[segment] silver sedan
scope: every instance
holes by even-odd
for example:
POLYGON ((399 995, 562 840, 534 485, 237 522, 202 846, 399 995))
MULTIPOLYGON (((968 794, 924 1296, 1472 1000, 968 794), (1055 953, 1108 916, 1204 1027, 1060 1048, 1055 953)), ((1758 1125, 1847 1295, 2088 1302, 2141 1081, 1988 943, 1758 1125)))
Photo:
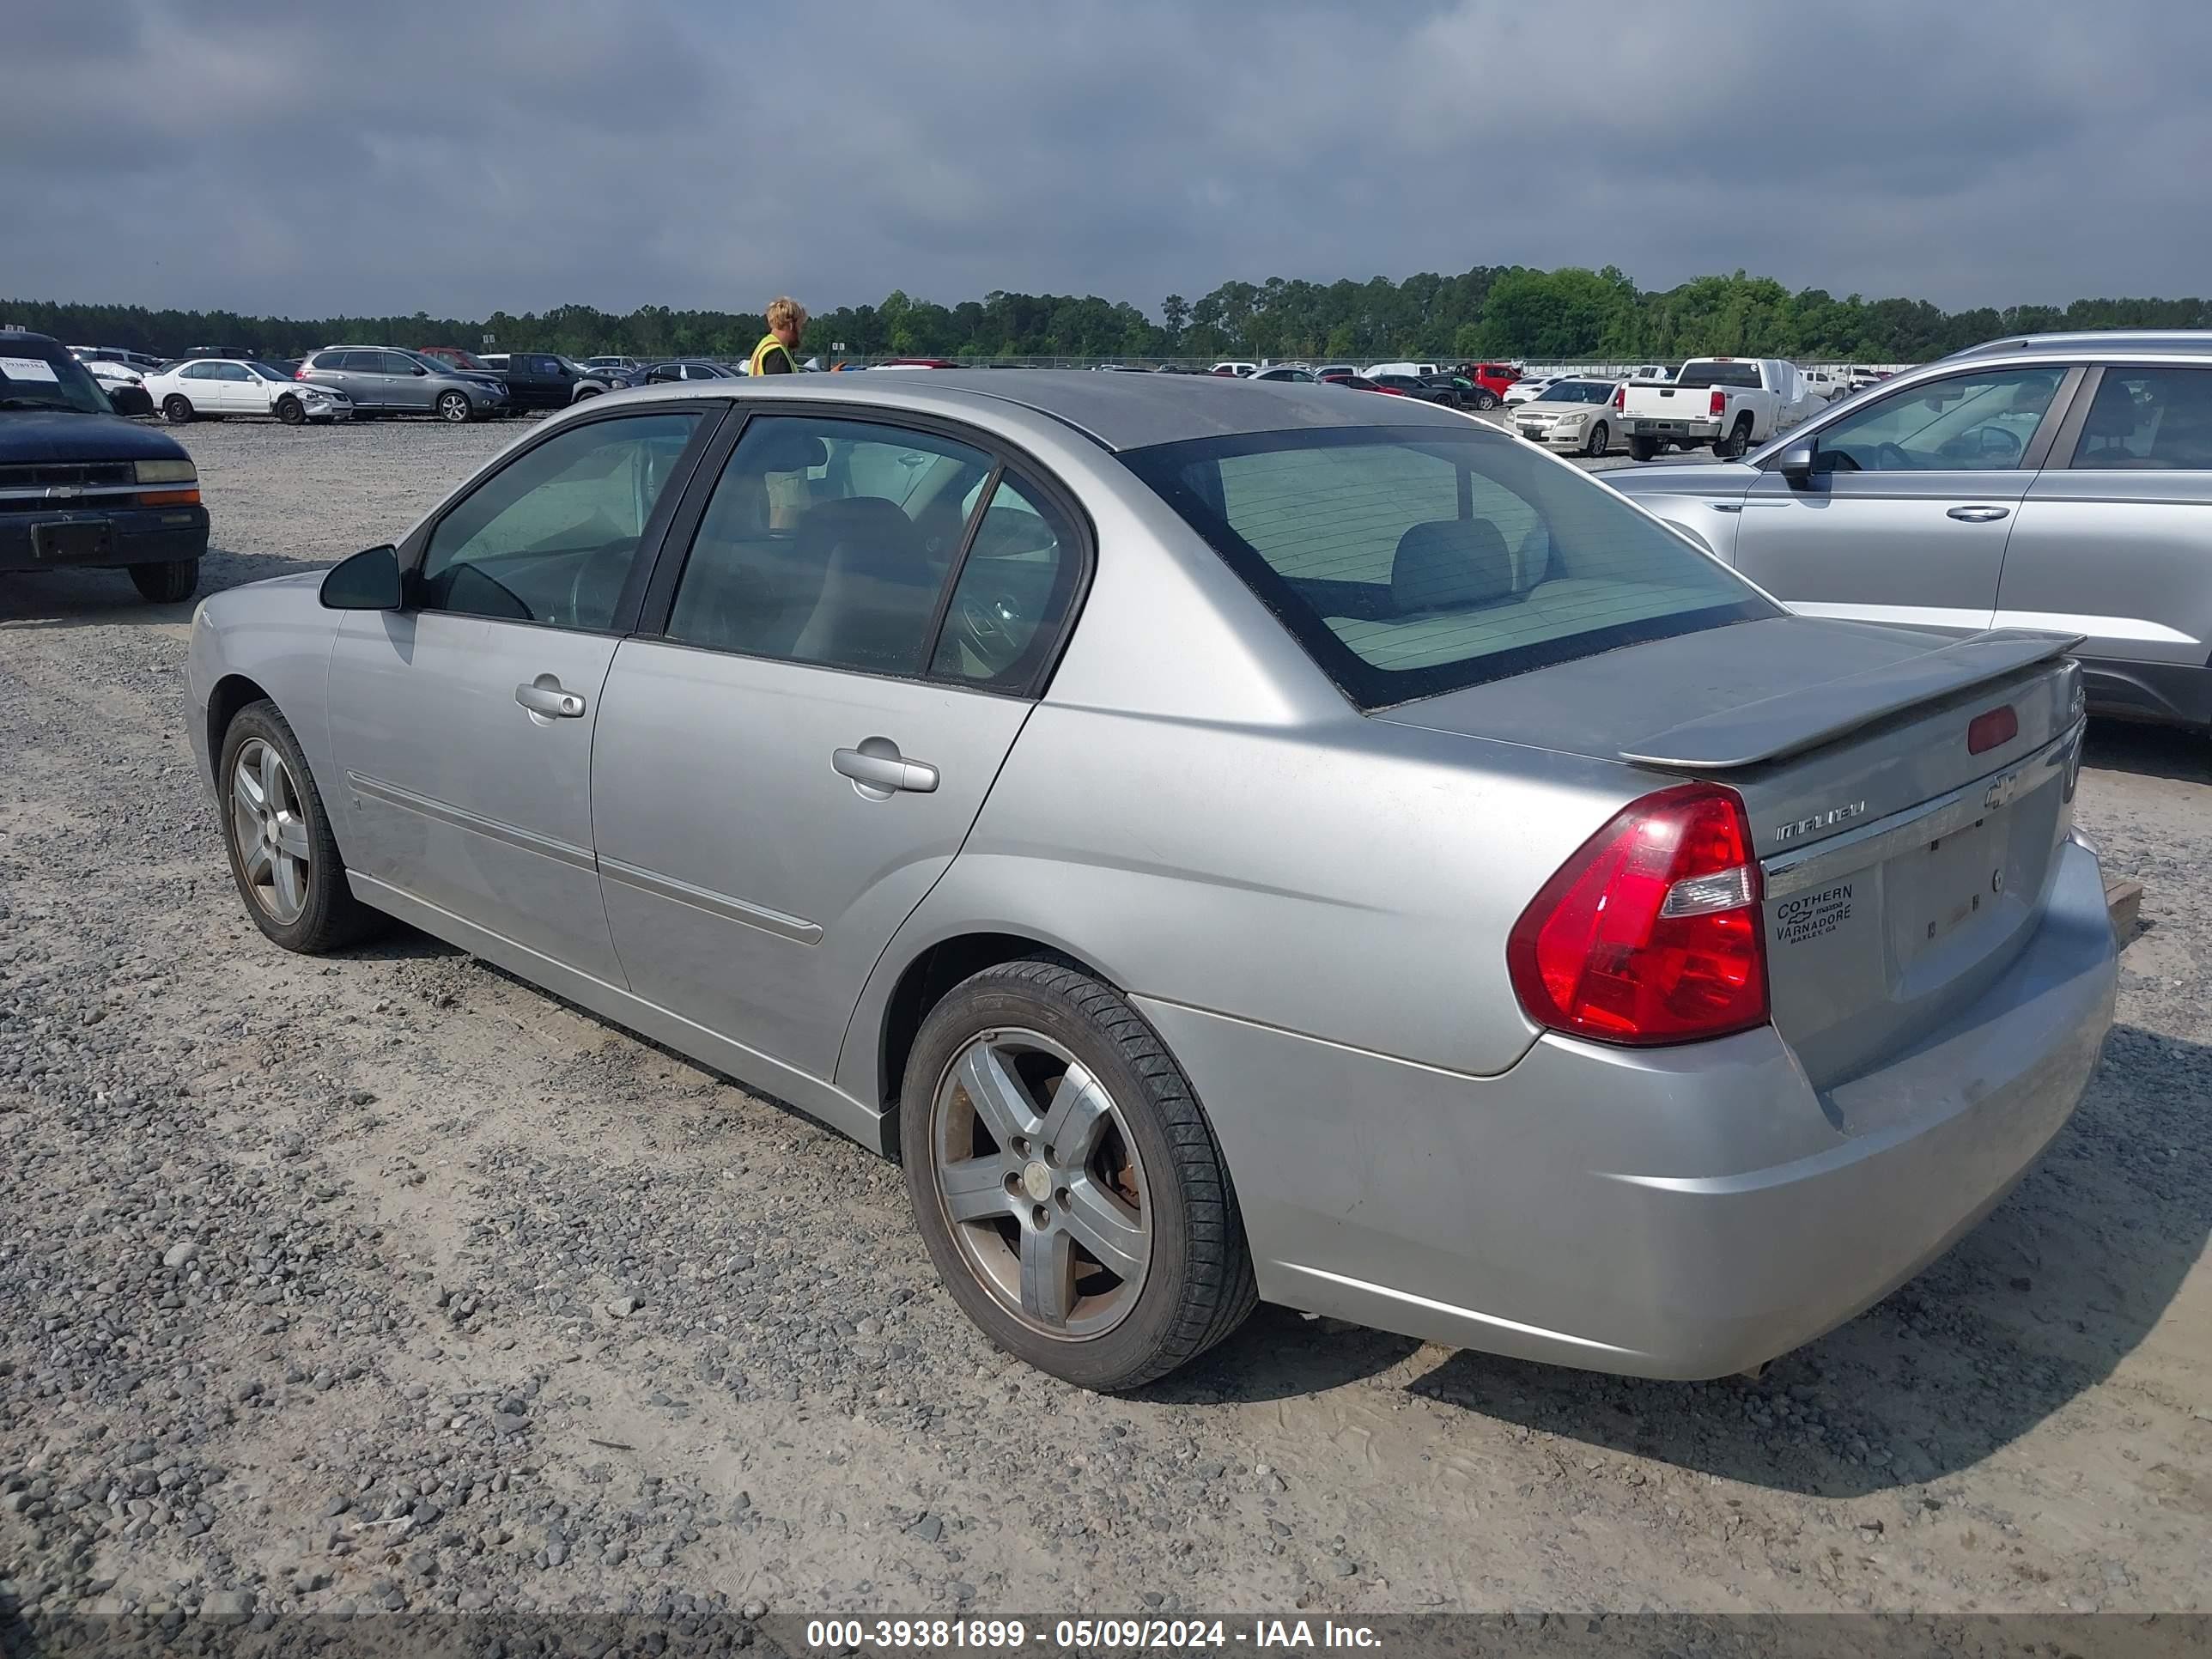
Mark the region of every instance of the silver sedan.
POLYGON ((1624 1373, 1698 1378, 1742 1370, 1820 1334, 1917 1272, 2000 1199, 2066 1121, 2098 1060, 2116 978, 2096 858, 2069 829, 2083 708, 2065 636, 1999 630, 1962 640, 1795 615, 1574 467, 1451 411, 1314 386, 1147 376, 940 372, 680 385, 594 401, 536 426, 393 545, 210 599, 191 629, 189 725, 248 914, 281 946, 325 952, 399 918, 902 1158, 917 1231, 954 1299, 1004 1348, 1086 1387, 1133 1388, 1202 1353, 1262 1297, 1449 1344, 1624 1373))

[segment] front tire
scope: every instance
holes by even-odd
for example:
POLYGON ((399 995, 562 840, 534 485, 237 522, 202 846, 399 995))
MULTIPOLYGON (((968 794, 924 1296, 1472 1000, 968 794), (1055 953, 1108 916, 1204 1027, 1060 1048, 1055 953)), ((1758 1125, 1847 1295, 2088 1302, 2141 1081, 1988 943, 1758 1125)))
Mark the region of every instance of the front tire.
POLYGON ((1632 459, 1639 463, 1646 463, 1655 459, 1659 452, 1659 443, 1656 438, 1632 434, 1627 441, 1628 452, 1632 459))
POLYGON ((306 418, 305 407, 298 397, 289 394, 279 398, 274 411, 281 423, 295 426, 303 423, 306 418))
POLYGON ((465 393, 457 391, 449 391, 440 395, 436 403, 436 412, 441 420, 453 423, 465 423, 472 418, 474 411, 471 400, 465 393))
POLYGON ((266 936, 288 951, 319 955, 353 943, 380 929, 386 919, 353 896, 320 795, 293 731, 272 702, 262 699, 240 710, 224 734, 217 771, 218 796, 230 869, 249 914, 266 936))
POLYGON ((1609 450, 1609 430, 1606 422, 1601 420, 1594 425, 1588 437, 1583 452, 1586 456, 1595 459, 1606 457, 1609 450))
POLYGON ((195 417, 194 407, 183 394, 171 394, 163 400, 161 411, 166 420, 171 424, 183 424, 191 422, 195 417))
POLYGON ((1000 1348, 1082 1388, 1110 1392, 1135 1389, 1181 1366, 1235 1330, 1257 1302, 1252 1266, 1229 1173, 1189 1083, 1152 1030, 1118 992, 1065 962, 1027 958, 984 970, 952 988, 924 1019, 905 1073, 901 1108, 902 1154, 916 1222, 937 1271, 962 1309, 1000 1348))
POLYGON ((196 558, 128 566, 129 575, 142 596, 150 603, 173 604, 189 599, 196 590, 199 579, 200 560, 196 558))

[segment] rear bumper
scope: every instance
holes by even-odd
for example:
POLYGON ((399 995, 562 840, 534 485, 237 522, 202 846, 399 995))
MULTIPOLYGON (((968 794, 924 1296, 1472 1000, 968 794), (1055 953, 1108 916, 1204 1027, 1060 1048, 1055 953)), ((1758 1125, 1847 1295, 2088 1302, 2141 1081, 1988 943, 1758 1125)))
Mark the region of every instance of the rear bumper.
POLYGON ((0 571, 21 572, 76 568, 114 568, 193 559, 204 556, 209 537, 209 518, 204 507, 103 510, 89 508, 0 515, 0 571), (36 550, 31 527, 33 524, 106 522, 111 530, 108 548, 94 556, 42 556, 36 550))
POLYGON ((1624 416, 1620 425, 1625 435, 1663 438, 1671 441, 1695 443, 1708 443, 1721 436, 1723 429, 1720 422, 1710 418, 1680 419, 1632 416, 1624 416))
POLYGON ((1266 1298, 1446 1344, 1630 1375, 1698 1379, 1742 1370, 1805 1343, 1867 1307, 1927 1265, 1998 1203, 2066 1121, 2094 1069, 2114 1006, 2116 953, 2095 856, 2069 842, 2040 929, 2005 975, 1948 1024, 1873 1073, 1818 1091, 1771 1028, 1685 1048, 1632 1052, 1547 1036, 1504 1075, 1474 1079, 1181 1007, 1139 1000, 1196 1084, 1228 1158, 1266 1298))

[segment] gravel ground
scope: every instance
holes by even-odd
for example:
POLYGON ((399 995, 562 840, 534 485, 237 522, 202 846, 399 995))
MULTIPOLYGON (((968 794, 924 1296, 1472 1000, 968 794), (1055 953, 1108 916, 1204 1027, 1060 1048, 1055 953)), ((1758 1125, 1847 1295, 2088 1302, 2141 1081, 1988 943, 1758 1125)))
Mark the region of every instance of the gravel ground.
MULTIPOLYGON (((2100 728, 2079 809, 2109 864, 2148 886, 2107 1061, 2075 1121, 2017 1194, 1924 1278, 1750 1384, 1631 1382, 1455 1352, 1268 1309, 1194 1370, 1133 1400, 1089 1397, 998 1357, 956 1312, 926 1267, 894 1167, 708 1073, 416 935, 320 963, 278 953, 242 915, 180 727, 187 607, 143 607, 119 574, 0 580, 0 1573, 24 1609, 130 1607, 225 1616, 341 1608, 1114 1611, 1480 1608, 2179 1610, 2199 1605, 2212 1486, 2204 1104, 2212 1090, 2211 750, 2200 738, 2100 728)), ((209 590, 325 561, 396 534, 514 429, 385 423, 327 431, 234 422, 187 430, 216 523, 209 590)))

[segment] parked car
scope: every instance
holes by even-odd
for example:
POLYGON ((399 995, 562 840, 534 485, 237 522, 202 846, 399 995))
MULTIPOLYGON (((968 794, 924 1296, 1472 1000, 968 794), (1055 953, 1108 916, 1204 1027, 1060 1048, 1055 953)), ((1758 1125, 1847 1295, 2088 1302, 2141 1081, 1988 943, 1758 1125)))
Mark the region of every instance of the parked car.
POLYGON ((2041 628, 2077 636, 2091 708, 2112 715, 2212 730, 2212 332, 2113 332, 2013 337, 1901 374, 1875 392, 1837 405, 1737 464, 1609 473, 1612 482, 1800 611, 1960 633, 1992 627, 2041 628))
POLYGON ((1482 410, 1495 409, 1502 404, 1505 395, 1522 378, 1515 366, 1497 362, 1463 362, 1456 366, 1456 372, 1473 383, 1476 390, 1469 406, 1482 410))
POLYGON ((594 371, 607 369, 621 371, 636 371, 641 369, 642 365, 637 358, 618 355, 604 355, 587 357, 583 364, 586 368, 594 371))
MULTIPOLYGON (((645 371, 641 383, 661 384, 688 381, 737 379, 732 370, 707 360, 672 360, 653 364, 645 371)), ((927 367, 921 364, 884 366, 887 367, 927 367)))
POLYGON ((104 346, 70 346, 70 353, 89 368, 94 362, 103 361, 124 365, 142 375, 161 366, 166 360, 154 354, 119 347, 104 346))
POLYGON ((1379 384, 1364 376, 1348 371, 1338 370, 1324 374, 1317 377, 1322 383, 1359 391, 1381 393, 1391 396, 1406 395, 1395 388, 1379 384))
POLYGON ((646 383, 645 371, 640 368, 625 368, 610 365, 592 368, 586 364, 575 383, 572 396, 572 402, 580 402, 610 392, 631 389, 646 383))
POLYGON ((1314 383, 1320 378, 1310 368, 1295 365, 1273 365, 1257 370, 1249 378, 1255 381, 1282 383, 1314 383))
POLYGON ((43 334, 0 330, 0 573, 26 573, 74 568, 123 568, 143 597, 155 603, 179 603, 194 592, 210 532, 196 469, 187 453, 167 434, 118 417, 101 386, 62 343, 43 334))
POLYGON ((1425 376, 1431 376, 1440 372, 1440 366, 1433 362, 1417 362, 1407 360, 1370 364, 1362 372, 1370 379, 1382 380, 1385 376, 1417 379, 1425 376))
POLYGON ((1851 367, 1845 372, 1849 391, 1854 392, 1868 388, 1892 377, 1894 371, 1861 367, 1851 367))
POLYGON ((478 377, 500 378, 499 373, 488 362, 464 349, 448 346, 430 346, 414 349, 414 355, 478 377))
POLYGON ((1439 385, 1415 375, 1386 373, 1364 377, 1376 386, 1405 397, 1450 408, 1458 408, 1462 400, 1459 393, 1450 386, 1439 385))
POLYGON ((126 416, 142 416, 153 413, 155 405, 145 390, 143 373, 125 362, 103 358, 81 360, 88 372, 106 394, 115 413, 126 416))
POLYGON ((308 356, 297 373, 298 382, 327 386, 348 395, 358 418, 420 413, 457 423, 505 413, 513 406, 505 383, 493 376, 466 374, 445 364, 391 347, 340 346, 325 348, 308 356))
POLYGON ((1617 384, 1610 380, 1585 377, 1561 377, 1549 381, 1540 396, 1515 407, 1512 425, 1520 436, 1549 447, 1563 448, 1591 457, 1602 457, 1609 453, 1614 431, 1610 404, 1617 384))
POLYGON ((1534 401, 1561 377, 1547 376, 1519 380, 1506 389, 1501 399, 1504 405, 1510 408, 1534 401))
POLYGON ((1674 374, 1674 365, 1650 363, 1637 366, 1627 371, 1625 379, 1656 381, 1671 380, 1674 374))
POLYGON ((1821 402, 1808 392, 1795 366, 1783 360, 1714 357, 1690 359, 1666 382, 1624 381, 1617 388, 1613 400, 1618 422, 1634 459, 1648 462, 1665 448, 1711 446, 1716 457, 1732 458, 1803 421, 1821 402))
POLYGON ((1832 402, 1847 394, 1850 389, 1845 378, 1836 371, 1826 368, 1800 367, 1799 373, 1808 393, 1824 403, 1832 402))
POLYGON ((1444 1343, 1639 1376, 1726 1376, 1814 1338, 1915 1273, 1995 1204, 2064 1124, 2095 1065, 2114 1006, 2116 952, 2095 854, 2069 832, 2082 721, 2063 636, 1996 631, 1967 642, 1789 612, 1589 477, 1456 413, 1297 384, 1212 388, 1128 375, 988 373, 656 388, 554 415, 387 547, 209 599, 191 630, 187 726, 247 915, 280 946, 328 951, 393 915, 902 1158, 917 1234, 957 1304, 1005 1349, 1084 1387, 1130 1389, 1200 1354, 1265 1298, 1444 1343))
POLYGON ((1358 374, 1357 365, 1347 363, 1329 363, 1318 366, 1313 370, 1317 379, 1326 380, 1332 377, 1358 374))
POLYGON ((270 416, 288 425, 350 420, 355 413, 350 397, 339 386, 296 380, 275 365, 245 360, 196 359, 179 362, 147 379, 147 396, 173 425, 200 419, 245 415, 270 416))
POLYGON ((1258 365, 1250 362, 1235 361, 1224 361, 1215 364, 1209 372, 1215 375, 1231 375, 1242 378, 1249 376, 1257 371, 1258 365))
POLYGON ((562 408, 575 401, 580 381, 588 377, 588 371, 556 353, 531 351, 487 354, 483 360, 489 370, 504 384, 512 404, 518 408, 562 408))
POLYGON ((877 368, 912 369, 915 368, 944 369, 957 368, 959 364, 953 360, 929 357, 902 357, 889 360, 872 366, 877 368))

